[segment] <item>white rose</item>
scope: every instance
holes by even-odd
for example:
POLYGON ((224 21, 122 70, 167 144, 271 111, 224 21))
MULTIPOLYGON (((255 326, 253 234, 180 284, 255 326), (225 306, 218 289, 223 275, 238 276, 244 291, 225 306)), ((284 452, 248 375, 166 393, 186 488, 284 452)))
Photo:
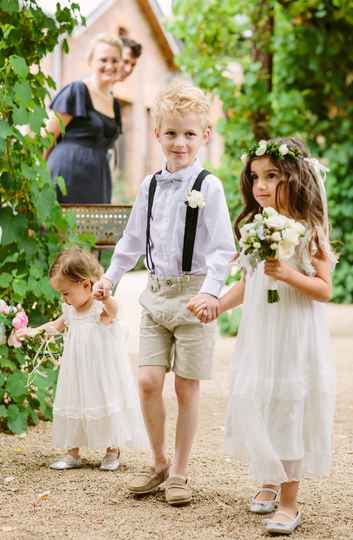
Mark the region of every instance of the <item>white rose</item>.
POLYGON ((284 155, 288 154, 289 150, 287 145, 285 144, 281 144, 279 147, 279 151, 282 156, 286 156, 284 155))
POLYGON ((282 241, 281 240, 281 234, 279 232, 275 232, 271 235, 271 239, 276 242, 282 241))
POLYGON ((258 222, 264 221, 263 220, 263 215, 261 214, 257 214, 254 216, 254 220, 258 222))
POLYGON ((253 246, 258 249, 259 248, 261 247, 261 244, 258 242, 254 242, 253 246))
POLYGON ((280 230, 286 227, 287 223, 287 219, 283 216, 279 215, 275 215, 265 220, 265 223, 267 227, 275 229, 280 229, 280 230))
POLYGON ((292 225, 293 229, 295 229, 298 233, 300 236, 305 234, 305 226, 298 222, 294 221, 292 225))
POLYGON ((297 245, 299 241, 299 235, 296 229, 291 228, 284 231, 283 232, 283 236, 285 240, 287 243, 291 243, 293 245, 297 245))
POLYGON ((203 208, 205 207, 205 203, 203 195, 200 191, 194 190, 193 190, 187 195, 187 199, 188 205, 192 208, 203 208))
POLYGON ((278 253, 279 259, 288 259, 292 256, 294 255, 294 247, 292 243, 285 241, 287 240, 282 240, 278 245, 278 253))
POLYGON ((246 164, 248 159, 248 155, 245 153, 241 155, 241 158, 240 158, 244 165, 245 164, 246 164))
MULTIPOLYGON (((266 207, 263 212, 263 216, 266 218, 266 217, 277 216, 278 214, 278 213, 274 208, 270 207, 266 207)), ((256 216, 255 217, 256 219, 256 216)))

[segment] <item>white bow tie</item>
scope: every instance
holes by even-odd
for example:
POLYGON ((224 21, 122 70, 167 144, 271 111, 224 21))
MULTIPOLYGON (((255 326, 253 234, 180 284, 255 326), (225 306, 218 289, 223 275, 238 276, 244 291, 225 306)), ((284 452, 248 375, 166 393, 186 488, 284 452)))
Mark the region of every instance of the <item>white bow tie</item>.
POLYGON ((157 181, 160 182, 181 182, 184 180, 183 179, 180 174, 176 173, 170 173, 169 171, 163 170, 160 174, 156 176, 157 181))

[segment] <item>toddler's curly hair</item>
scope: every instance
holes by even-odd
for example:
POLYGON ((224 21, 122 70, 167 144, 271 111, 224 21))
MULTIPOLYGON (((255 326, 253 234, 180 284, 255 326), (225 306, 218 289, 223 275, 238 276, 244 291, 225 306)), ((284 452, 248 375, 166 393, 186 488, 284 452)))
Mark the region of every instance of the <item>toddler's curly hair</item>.
POLYGON ((73 247, 62 252, 57 256, 50 268, 49 273, 49 279, 56 279, 63 277, 77 283, 82 281, 88 278, 93 283, 99 280, 103 273, 103 269, 94 255, 78 247, 73 247))

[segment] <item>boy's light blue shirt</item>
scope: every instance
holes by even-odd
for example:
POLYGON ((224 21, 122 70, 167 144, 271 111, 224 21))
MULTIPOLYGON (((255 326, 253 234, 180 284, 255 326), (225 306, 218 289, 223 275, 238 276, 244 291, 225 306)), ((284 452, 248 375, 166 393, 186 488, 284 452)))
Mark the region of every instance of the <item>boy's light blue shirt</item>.
MULTIPOLYGON (((160 175, 156 175, 157 185, 153 204, 150 231, 152 246, 152 257, 155 267, 156 276, 163 277, 182 276, 182 259, 187 197, 197 177, 203 168, 197 159, 193 164, 172 174, 164 167, 160 175)), ((201 190, 206 206, 199 210, 197 230, 195 241, 191 274, 205 274, 206 276, 200 292, 218 296, 229 271, 229 264, 235 253, 234 237, 222 183, 216 176, 208 175, 203 182, 201 190)), ((124 273, 135 266, 140 256, 145 254, 148 195, 149 187, 152 175, 148 175, 143 181, 122 238, 116 245, 110 265, 105 276, 115 284, 119 282, 124 273)))

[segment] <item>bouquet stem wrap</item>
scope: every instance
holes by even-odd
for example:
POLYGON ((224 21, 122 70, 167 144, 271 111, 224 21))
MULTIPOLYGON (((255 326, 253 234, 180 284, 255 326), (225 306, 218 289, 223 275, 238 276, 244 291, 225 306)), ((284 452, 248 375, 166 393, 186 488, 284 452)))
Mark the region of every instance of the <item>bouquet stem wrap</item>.
POLYGON ((272 277, 268 277, 268 283, 267 298, 267 302, 271 304, 274 303, 279 302, 280 298, 278 290, 278 284, 277 280, 273 279, 272 277))

